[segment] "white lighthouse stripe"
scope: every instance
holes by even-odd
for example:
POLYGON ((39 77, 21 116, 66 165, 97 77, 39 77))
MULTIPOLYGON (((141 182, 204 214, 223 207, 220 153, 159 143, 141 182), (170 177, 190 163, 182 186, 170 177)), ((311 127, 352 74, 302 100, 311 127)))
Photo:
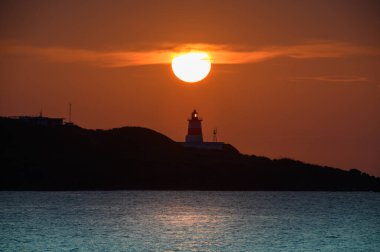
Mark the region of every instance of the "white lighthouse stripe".
POLYGON ((189 121, 189 126, 187 127, 192 128, 201 128, 201 122, 199 121, 189 121))

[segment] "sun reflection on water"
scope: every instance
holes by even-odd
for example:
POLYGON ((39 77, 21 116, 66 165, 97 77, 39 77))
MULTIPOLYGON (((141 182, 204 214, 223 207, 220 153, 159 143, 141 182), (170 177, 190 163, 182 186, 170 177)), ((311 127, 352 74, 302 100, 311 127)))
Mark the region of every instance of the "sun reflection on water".
POLYGON ((156 220, 160 223, 161 229, 161 234, 163 239, 171 239, 177 241, 174 251, 178 250, 183 251, 199 251, 200 249, 203 251, 215 251, 223 246, 231 244, 227 241, 220 239, 229 229, 227 224, 234 215, 225 215, 218 213, 216 209, 208 208, 201 211, 191 206, 177 205, 168 207, 162 210, 161 214, 156 215, 156 220), (215 248, 210 250, 203 250, 206 248, 215 248))

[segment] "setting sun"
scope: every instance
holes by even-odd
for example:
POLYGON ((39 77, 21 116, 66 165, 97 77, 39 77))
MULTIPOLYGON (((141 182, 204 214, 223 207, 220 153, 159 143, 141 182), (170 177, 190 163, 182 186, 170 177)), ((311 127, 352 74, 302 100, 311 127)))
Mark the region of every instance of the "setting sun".
POLYGON ((180 55, 173 58, 172 63, 172 69, 175 75, 181 80, 185 82, 194 83, 192 82, 197 82, 205 78, 209 73, 211 69, 211 63, 210 58, 208 54, 203 52, 192 52, 180 55))

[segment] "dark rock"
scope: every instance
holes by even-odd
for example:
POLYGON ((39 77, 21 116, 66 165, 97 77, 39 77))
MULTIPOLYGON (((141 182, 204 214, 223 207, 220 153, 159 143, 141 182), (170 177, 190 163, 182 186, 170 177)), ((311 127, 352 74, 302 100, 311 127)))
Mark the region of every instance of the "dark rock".
POLYGON ((0 190, 7 190, 197 190, 342 190, 346 191, 357 190, 368 190, 379 191, 380 179, 361 172, 355 169, 349 171, 309 164, 289 159, 280 159, 272 160, 268 158, 240 154, 238 150, 229 144, 224 145, 223 150, 211 150, 189 149, 161 134, 149 129, 137 127, 126 127, 108 130, 87 130, 74 125, 62 126, 49 126, 33 125, 7 118, 0 118, 0 190))

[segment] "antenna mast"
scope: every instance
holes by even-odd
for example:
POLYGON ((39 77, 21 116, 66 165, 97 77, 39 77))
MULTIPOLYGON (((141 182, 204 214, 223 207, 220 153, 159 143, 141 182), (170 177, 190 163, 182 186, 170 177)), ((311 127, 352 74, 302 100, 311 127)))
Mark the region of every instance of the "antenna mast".
POLYGON ((72 105, 70 102, 69 104, 69 123, 73 122, 71 120, 72 107, 72 105))
POLYGON ((213 133, 213 142, 217 142, 217 128, 214 128, 213 133))

